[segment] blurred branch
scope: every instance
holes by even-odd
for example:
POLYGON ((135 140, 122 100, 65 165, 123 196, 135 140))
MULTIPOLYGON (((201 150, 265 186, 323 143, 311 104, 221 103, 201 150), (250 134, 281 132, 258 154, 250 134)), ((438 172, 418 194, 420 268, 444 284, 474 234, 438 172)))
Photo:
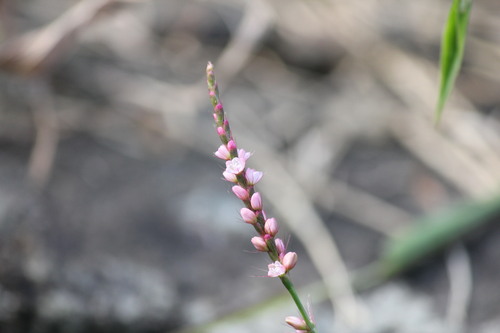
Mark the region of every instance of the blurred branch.
POLYGON ((32 106, 34 123, 36 130, 36 135, 34 147, 32 148, 29 165, 28 173, 28 177, 36 186, 41 187, 45 184, 49 177, 56 152, 59 138, 59 124, 57 115, 54 108, 51 89, 45 80, 31 80, 31 93, 29 96, 32 106))
POLYGON ((75 35, 82 29, 88 25, 101 13, 112 5, 119 2, 116 0, 87 0, 79 2, 58 18, 44 27, 30 32, 3 43, 0 47, 0 67, 21 74, 35 74, 40 72, 44 72, 64 54, 66 53, 70 45, 75 44, 75 35))

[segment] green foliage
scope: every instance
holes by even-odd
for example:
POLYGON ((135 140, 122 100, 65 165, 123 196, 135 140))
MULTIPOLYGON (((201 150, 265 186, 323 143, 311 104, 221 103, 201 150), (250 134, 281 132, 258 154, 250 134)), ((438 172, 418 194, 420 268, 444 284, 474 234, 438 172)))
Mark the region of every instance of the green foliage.
POLYGON ((491 220, 493 216, 500 214, 500 196, 496 195, 486 200, 470 201, 448 209, 438 213, 427 216, 420 221, 415 221, 415 227, 408 231, 405 236, 395 239, 389 241, 387 245, 386 250, 380 260, 381 270, 385 276, 391 276, 405 270, 424 258, 428 257, 447 247, 452 243, 462 238, 491 220))
POLYGON ((438 101, 436 111, 436 121, 438 122, 440 118, 447 99, 453 89, 454 83, 460 69, 463 57, 468 24, 472 5, 472 0, 453 0, 448 17, 447 21, 444 28, 441 44, 440 71, 440 83, 438 101))

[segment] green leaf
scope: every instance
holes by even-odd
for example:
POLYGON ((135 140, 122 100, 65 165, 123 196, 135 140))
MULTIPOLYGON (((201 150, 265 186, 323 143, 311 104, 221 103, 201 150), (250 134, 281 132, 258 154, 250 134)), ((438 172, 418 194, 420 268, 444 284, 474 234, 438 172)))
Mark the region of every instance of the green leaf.
POLYGON ((457 76, 460 69, 463 57, 468 24, 472 5, 472 0, 453 0, 448 17, 447 21, 444 28, 441 44, 440 69, 440 83, 438 101, 436 111, 436 122, 439 122, 443 110, 446 102, 453 88, 457 76))
POLYGON ((448 246, 455 241, 464 237, 474 230, 479 228, 488 222, 493 222, 492 217, 497 216, 500 212, 500 195, 496 195, 485 200, 472 200, 424 218, 420 221, 416 222, 414 227, 403 236, 389 241, 381 259, 381 263, 384 272, 387 276, 391 276, 405 270, 412 265, 448 246))

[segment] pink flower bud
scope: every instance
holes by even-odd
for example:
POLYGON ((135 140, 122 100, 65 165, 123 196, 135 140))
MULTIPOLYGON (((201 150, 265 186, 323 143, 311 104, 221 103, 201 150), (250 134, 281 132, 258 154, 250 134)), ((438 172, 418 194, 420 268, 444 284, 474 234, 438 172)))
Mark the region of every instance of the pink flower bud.
POLYGON ((223 127, 218 127, 217 130, 218 135, 221 136, 225 135, 225 131, 223 127))
POLYGON ((284 266, 278 261, 276 261, 273 263, 268 265, 268 276, 271 277, 276 277, 283 276, 285 273, 286 275, 286 270, 284 266))
POLYGON ((289 252, 285 254, 282 260, 283 265, 286 269, 286 271, 288 271, 294 268, 297 262, 298 258, 297 254, 294 252, 289 252))
POLYGON ((275 218, 271 218, 266 220, 264 227, 265 232, 270 235, 274 237, 278 232, 279 228, 277 221, 276 222, 275 218))
POLYGON ((240 210, 240 214, 244 222, 251 224, 255 224, 257 220, 257 217, 255 213, 251 210, 247 208, 243 208, 240 210))
POLYGON ((253 170, 255 169, 248 168, 246 171, 245 176, 248 184, 250 185, 254 185, 258 183, 261 179, 263 175, 263 173, 259 171, 253 170))
POLYGON ((251 241, 252 243, 257 250, 263 252, 268 252, 268 247, 266 241, 261 237, 256 236, 251 239, 251 241))
POLYGON ((241 200, 248 200, 249 198, 249 194, 247 190, 242 187, 238 185, 236 185, 232 187, 232 189, 233 193, 241 200))
POLYGON ((233 150, 237 148, 236 143, 235 144, 234 140, 230 140, 227 145, 227 147, 229 150, 233 150))
POLYGON ((300 318, 293 316, 289 316, 285 318, 285 322, 292 327, 297 330, 304 330, 307 332, 308 327, 305 321, 301 318, 300 318))
POLYGON ((262 200, 260 194, 257 192, 255 192, 252 196, 250 200, 251 206, 254 210, 262 210, 262 200))
POLYGON ((215 91, 209 91, 209 96, 211 97, 215 97, 216 96, 215 91))
POLYGON ((217 104, 214 108, 215 110, 219 111, 223 109, 223 107, 221 103, 217 104))
POLYGON ((237 182, 237 176, 235 174, 227 172, 228 171, 224 171, 223 174, 223 176, 227 181, 235 183, 237 182))
POLYGON ((236 157, 231 160, 227 161, 226 162, 226 172, 232 173, 236 175, 240 173, 244 170, 245 166, 245 161, 237 157, 236 157))
POLYGON ((213 117, 216 124, 218 121, 218 115, 215 113, 213 113, 213 117))
POLYGON ((225 145, 221 145, 218 149, 214 154, 217 157, 224 160, 229 160, 230 158, 230 153, 226 146, 225 145))
POLYGON ((286 250, 284 243, 281 238, 276 238, 275 241, 275 245, 279 255, 283 254, 286 250))

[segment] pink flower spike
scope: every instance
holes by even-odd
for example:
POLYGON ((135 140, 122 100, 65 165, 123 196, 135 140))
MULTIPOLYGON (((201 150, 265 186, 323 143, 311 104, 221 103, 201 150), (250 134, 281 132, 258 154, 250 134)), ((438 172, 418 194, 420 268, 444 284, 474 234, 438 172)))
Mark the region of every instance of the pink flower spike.
POLYGON ((259 251, 264 252, 268 252, 269 250, 266 241, 261 237, 256 236, 252 238, 251 241, 254 247, 259 251))
POLYGON ((274 237, 278 232, 279 228, 277 221, 276 222, 275 218, 270 218, 265 221, 264 229, 266 233, 274 237))
POLYGON ((258 183, 261 179, 263 176, 263 172, 257 171, 253 169, 249 168, 248 168, 245 175, 247 182, 250 185, 254 185, 258 183))
POLYGON ((248 152, 247 152, 243 149, 238 149, 238 157, 241 159, 246 161, 247 160, 251 157, 252 153, 248 152))
POLYGON ((307 332, 308 327, 307 326, 306 322, 301 318, 293 316, 289 316, 285 318, 285 322, 289 325, 295 329, 299 331, 304 330, 307 332))
POLYGON ((223 173, 223 177, 228 181, 234 183, 238 182, 237 181, 237 176, 235 174, 227 172, 228 171, 224 171, 223 173))
POLYGON ((283 254, 286 250, 284 243, 281 238, 276 238, 275 241, 275 245, 279 255, 283 254))
POLYGON ((230 153, 226 146, 225 145, 221 145, 218 149, 214 154, 217 157, 224 160, 229 160, 230 158, 230 153))
POLYGON ((282 260, 283 266, 285 267, 286 271, 289 271, 294 268, 297 262, 298 258, 297 254, 294 252, 290 252, 286 253, 282 260))
POLYGON ((254 210, 262 210, 262 200, 260 194, 257 192, 255 192, 252 196, 250 200, 251 206, 254 210))
POLYGON ((233 150, 237 148, 236 143, 235 144, 234 140, 230 140, 227 145, 228 150, 233 150))
POLYGON ((238 185, 236 185, 232 187, 232 190, 233 192, 239 199, 244 201, 249 199, 249 194, 247 190, 242 187, 238 185))
POLYGON ((283 276, 285 273, 286 275, 286 270, 284 266, 278 261, 275 261, 275 262, 268 265, 268 276, 271 277, 276 277, 283 276))
POLYGON ((226 133, 223 127, 218 127, 217 130, 218 135, 221 136, 225 135, 226 133))
POLYGON ((243 208, 240 210, 240 214, 244 222, 251 224, 255 224, 257 220, 257 217, 255 213, 251 210, 247 208, 243 208))

